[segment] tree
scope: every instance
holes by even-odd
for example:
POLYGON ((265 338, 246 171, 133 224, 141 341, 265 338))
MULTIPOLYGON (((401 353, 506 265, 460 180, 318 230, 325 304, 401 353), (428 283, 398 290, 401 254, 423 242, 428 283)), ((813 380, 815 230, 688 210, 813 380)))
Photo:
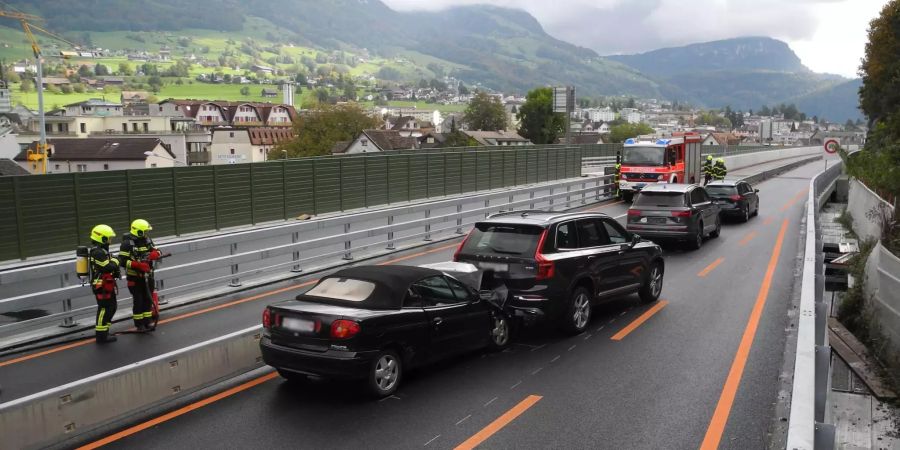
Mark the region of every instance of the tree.
POLYGON ((355 85, 351 82, 347 82, 344 87, 344 97, 351 101, 355 101, 357 98, 357 91, 355 85))
POLYGON ((610 139, 612 143, 622 143, 627 139, 637 137, 641 135, 651 134, 655 132, 650 126, 644 123, 630 124, 626 123, 611 127, 610 132, 610 139))
POLYGON ((456 118, 454 115, 451 119, 451 129, 441 147, 449 148, 456 147, 465 147, 478 145, 476 141, 458 129, 456 123, 456 118))
POLYGON ((131 65, 127 62, 120 62, 118 66, 118 74, 124 76, 131 76, 135 73, 131 65))
POLYGON ((87 65, 80 65, 78 71, 78 75, 81 77, 89 77, 93 75, 94 75, 94 71, 87 65))
POLYGON ((277 147, 270 153, 270 158, 282 158, 282 150, 288 151, 288 157, 316 156, 329 154, 333 146, 340 141, 350 141, 356 138, 363 130, 375 128, 382 124, 379 119, 371 116, 356 104, 333 105, 323 104, 318 104, 311 109, 308 114, 300 116, 294 126, 296 138, 277 147))
POLYGON ((35 86, 33 81, 29 79, 22 79, 20 85, 19 90, 23 93, 27 93, 31 92, 32 88, 35 86))
POLYGON ((242 86, 240 90, 240 94, 243 96, 249 96, 250 94, 250 88, 247 86, 242 86))
POLYGON ((60 86, 60 92, 63 94, 70 94, 74 91, 73 90, 72 86, 68 84, 65 84, 60 86))
POLYGON ((471 94, 470 93, 469 89, 461 82, 460 81, 458 87, 459 95, 463 96, 471 94))
POLYGON ((553 89, 548 87, 531 90, 527 95, 525 104, 518 110, 517 117, 520 122, 519 134, 535 144, 550 144, 555 143, 557 139, 565 130, 565 118, 564 114, 553 113, 553 89))
POLYGON ((110 74, 109 70, 107 66, 100 63, 97 63, 94 68, 94 74, 97 76, 107 76, 110 74))
POLYGON ((327 89, 319 87, 315 92, 316 98, 319 103, 324 103, 328 102, 329 98, 329 93, 327 89))
POLYGON ((80 83, 79 83, 72 85, 72 90, 76 93, 84 93, 86 90, 84 85, 80 83))
POLYGON ((505 130, 507 125, 507 114, 504 106, 496 96, 492 96, 484 92, 477 92, 473 98, 469 103, 464 113, 464 119, 470 130, 479 130, 488 131, 505 130))
POLYGON ((148 82, 150 88, 154 93, 158 93, 161 89, 163 83, 161 79, 158 75, 154 75, 149 77, 148 82))
POLYGON ((773 114, 772 112, 767 105, 763 105, 759 110, 759 115, 765 117, 771 116, 773 114))

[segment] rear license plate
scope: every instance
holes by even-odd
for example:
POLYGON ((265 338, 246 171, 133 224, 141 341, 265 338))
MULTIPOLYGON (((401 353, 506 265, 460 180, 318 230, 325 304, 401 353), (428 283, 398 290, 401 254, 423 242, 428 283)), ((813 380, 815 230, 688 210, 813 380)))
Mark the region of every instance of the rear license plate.
POLYGON ((666 218, 662 217, 649 217, 648 219, 648 223, 653 224, 665 224, 666 222, 666 218))
POLYGON ((483 270, 488 270, 496 272, 509 272, 509 265, 504 263, 496 263, 482 262, 477 265, 483 270))
POLYGON ((296 318, 286 317, 282 319, 282 323, 281 325, 284 329, 296 332, 304 332, 309 333, 315 331, 315 322, 310 320, 296 318))

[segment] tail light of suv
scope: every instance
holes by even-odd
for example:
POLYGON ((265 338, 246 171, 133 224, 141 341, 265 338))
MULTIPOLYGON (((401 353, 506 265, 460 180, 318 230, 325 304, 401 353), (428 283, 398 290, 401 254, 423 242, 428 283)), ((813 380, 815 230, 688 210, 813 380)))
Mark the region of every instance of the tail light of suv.
POLYGON ((459 260, 459 256, 463 248, 474 231, 474 227, 460 243, 453 256, 453 261, 458 262, 459 260))
POLYGON ((549 229, 545 229, 540 236, 534 257, 537 265, 536 280, 545 280, 552 279, 555 274, 555 265, 553 261, 547 259, 542 253, 543 248, 547 237, 549 233, 549 229))

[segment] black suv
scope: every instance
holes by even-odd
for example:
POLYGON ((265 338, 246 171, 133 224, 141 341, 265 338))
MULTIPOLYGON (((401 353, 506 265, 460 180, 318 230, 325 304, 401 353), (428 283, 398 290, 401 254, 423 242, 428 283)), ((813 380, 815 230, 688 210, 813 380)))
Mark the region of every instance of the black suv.
POLYGON ((720 206, 710 197, 704 188, 697 185, 679 184, 658 184, 647 186, 638 194, 627 213, 627 231, 638 233, 653 240, 675 240, 687 242, 691 249, 700 249, 706 237, 715 238, 719 236, 721 231, 720 206))
POLYGON ((455 254, 454 260, 474 264, 485 272, 485 284, 504 285, 509 291, 506 308, 528 325, 542 319, 556 320, 566 331, 576 334, 587 329, 594 304, 598 301, 636 293, 644 303, 656 302, 662 289, 664 264, 660 247, 626 231, 619 223, 605 214, 591 213, 567 213, 536 211, 518 211, 495 215, 477 223, 455 254))

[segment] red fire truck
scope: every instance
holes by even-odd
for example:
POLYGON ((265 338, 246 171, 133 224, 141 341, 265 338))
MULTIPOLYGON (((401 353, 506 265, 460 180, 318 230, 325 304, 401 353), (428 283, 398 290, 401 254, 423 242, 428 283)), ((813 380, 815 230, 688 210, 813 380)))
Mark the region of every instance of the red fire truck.
POLYGON ((675 133, 673 137, 654 141, 644 141, 632 138, 625 141, 621 161, 619 189, 624 200, 628 202, 632 201, 634 194, 650 183, 685 183, 694 184, 701 181, 701 147, 702 137, 697 133, 675 133))

